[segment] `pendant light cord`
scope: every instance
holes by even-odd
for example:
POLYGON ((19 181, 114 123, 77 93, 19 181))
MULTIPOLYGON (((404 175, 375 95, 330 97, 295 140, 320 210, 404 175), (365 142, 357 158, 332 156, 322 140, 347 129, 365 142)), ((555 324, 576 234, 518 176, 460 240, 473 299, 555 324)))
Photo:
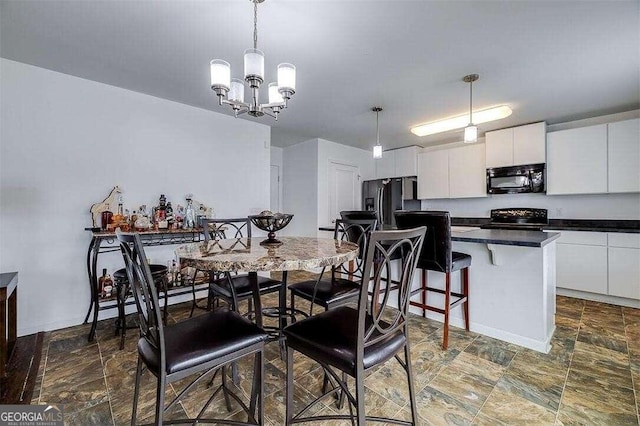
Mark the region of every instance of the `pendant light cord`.
POLYGON ((377 145, 380 145, 379 140, 379 111, 376 111, 376 120, 377 138, 377 145))
POLYGON ((470 124, 473 124, 472 115, 472 90, 473 80, 471 80, 470 83, 470 124))
POLYGON ((257 49, 257 44, 258 40, 257 33, 257 13, 258 1, 254 0, 254 32, 253 37, 254 45, 254 49, 257 49))

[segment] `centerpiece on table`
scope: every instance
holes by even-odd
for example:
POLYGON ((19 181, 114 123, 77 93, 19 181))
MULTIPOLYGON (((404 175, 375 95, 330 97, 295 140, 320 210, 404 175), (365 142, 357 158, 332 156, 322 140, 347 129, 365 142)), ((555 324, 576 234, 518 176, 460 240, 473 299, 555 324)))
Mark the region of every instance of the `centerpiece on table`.
POLYGON ((279 231, 288 225, 294 215, 292 214, 276 213, 266 210, 257 215, 250 215, 249 218, 255 226, 264 231, 268 232, 268 238, 262 241, 259 245, 270 247, 276 247, 282 244, 281 240, 276 239, 276 232, 279 231))

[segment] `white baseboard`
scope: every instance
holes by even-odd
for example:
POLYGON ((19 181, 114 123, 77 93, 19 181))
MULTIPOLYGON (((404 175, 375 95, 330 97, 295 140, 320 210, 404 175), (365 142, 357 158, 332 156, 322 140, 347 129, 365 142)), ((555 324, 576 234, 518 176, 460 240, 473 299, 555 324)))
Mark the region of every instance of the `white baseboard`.
POLYGON ((593 293, 561 288, 558 287, 555 294, 563 296, 583 299, 593 301, 616 305, 635 308, 640 308, 640 300, 631 299, 593 293))

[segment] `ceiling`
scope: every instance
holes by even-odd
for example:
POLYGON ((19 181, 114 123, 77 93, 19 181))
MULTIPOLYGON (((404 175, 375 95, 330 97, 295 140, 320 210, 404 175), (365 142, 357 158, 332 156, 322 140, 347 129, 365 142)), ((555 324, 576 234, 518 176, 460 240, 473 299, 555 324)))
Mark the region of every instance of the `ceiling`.
MULTIPOLYGON (((461 130, 420 138, 408 131, 414 125, 468 112, 468 85, 461 81, 465 74, 478 73, 481 78, 474 85, 474 110, 507 103, 514 110, 512 117, 480 126, 480 132, 543 120, 554 123, 635 109, 640 107, 640 1, 392 1, 268 0, 258 7, 259 46, 265 53, 266 81, 274 81, 278 62, 291 62, 297 66, 297 92, 277 123, 270 118, 242 118, 272 125, 272 145, 284 146, 317 137, 367 149, 375 144, 375 115, 369 108, 381 104, 380 135, 385 149, 413 145, 426 145, 461 140, 461 130)), ((220 107, 209 85, 209 61, 217 57, 231 62, 233 76, 242 77, 243 50, 252 44, 252 4, 246 0, 214 1, 0 1, 0 53, 2 57, 227 114, 229 109, 220 107)))

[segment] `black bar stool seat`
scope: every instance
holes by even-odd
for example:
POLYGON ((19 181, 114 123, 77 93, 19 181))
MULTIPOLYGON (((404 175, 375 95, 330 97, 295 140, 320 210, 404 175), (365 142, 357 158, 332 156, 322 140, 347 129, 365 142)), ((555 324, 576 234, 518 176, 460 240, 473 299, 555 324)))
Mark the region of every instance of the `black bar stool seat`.
MULTIPOLYGON (((239 274, 231 277, 232 284, 234 288, 235 294, 238 300, 245 300, 253 297, 251 282, 248 274, 239 274)), ((221 296, 227 300, 232 300, 233 296, 233 292, 230 287, 229 280, 226 276, 222 276, 211 281, 210 285, 215 293, 221 296)), ((261 294, 271 293, 279 290, 283 282, 267 277, 257 276, 258 284, 261 294)))
POLYGON ((321 306, 326 310, 332 309, 335 306, 339 306, 351 302, 356 301, 360 287, 359 283, 347 279, 339 278, 331 280, 322 280, 316 283, 315 280, 304 281, 293 284, 289 286, 292 297, 297 296, 321 306))

